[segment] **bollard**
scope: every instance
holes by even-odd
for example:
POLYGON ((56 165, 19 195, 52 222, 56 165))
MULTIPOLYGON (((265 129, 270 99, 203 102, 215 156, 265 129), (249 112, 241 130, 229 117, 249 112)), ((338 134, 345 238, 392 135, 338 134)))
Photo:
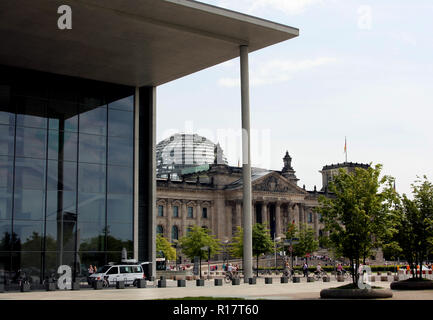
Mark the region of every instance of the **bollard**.
POLYGON ((292 279, 293 283, 300 283, 301 281, 300 282, 301 278, 299 277, 293 277, 293 281, 292 279))
POLYGON ((116 289, 125 289, 125 281, 121 280, 119 281, 117 281, 116 284, 116 289))
POLYGON ((388 276, 381 276, 381 281, 388 281, 388 276))
POLYGON ((94 281, 92 283, 93 289, 98 290, 102 289, 103 287, 103 281, 99 280, 94 281))
POLYGON ((30 283, 26 282, 22 282, 20 286, 20 291, 23 292, 29 292, 31 288, 30 287, 30 283))
POLYGON ((166 280, 166 277, 164 276, 160 276, 160 280, 166 280))
POLYGON ((145 288, 147 287, 147 283, 146 279, 137 279, 136 281, 135 279, 135 284, 137 288, 145 288))
POLYGON ((233 279, 232 280, 232 285, 240 285, 240 278, 235 278, 233 279))
POLYGON ((177 280, 177 286, 180 287, 186 287, 186 280, 182 279, 178 279, 180 280, 177 280))
POLYGON ((331 278, 327 276, 325 277, 323 277, 323 282, 330 282, 331 278))
POLYGON ((80 283, 79 281, 75 281, 73 282, 72 282, 71 286, 71 290, 78 291, 76 290, 80 290, 80 283))
POLYGON ((337 281, 340 282, 344 282, 344 276, 340 275, 337 276, 337 281))
POLYGON ((204 284, 205 280, 203 279, 197 279, 196 282, 196 286, 204 286, 204 284))
POLYGON ((158 287, 161 288, 166 288, 167 282, 167 280, 164 280, 162 279, 158 281, 158 287))
POLYGON ((249 278, 248 280, 250 285, 255 285, 256 283, 256 279, 254 276, 253 278, 249 278))
POLYGON ((265 277, 265 284, 272 284, 272 278, 270 277, 265 277))
POLYGON ((217 286, 222 286, 223 284, 223 279, 217 278, 218 279, 214 279, 214 285, 217 286))
POLYGON ((288 283, 288 277, 283 277, 285 276, 281 277, 280 283, 288 283))
POLYGON ((316 280, 312 277, 307 277, 307 282, 313 282, 316 280))

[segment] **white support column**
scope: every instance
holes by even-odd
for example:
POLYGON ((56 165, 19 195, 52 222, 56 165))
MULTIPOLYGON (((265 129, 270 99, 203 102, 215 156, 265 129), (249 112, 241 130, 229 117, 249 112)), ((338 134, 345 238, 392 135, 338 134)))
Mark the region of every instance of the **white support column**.
POLYGON ((240 47, 240 62, 241 84, 242 126, 242 144, 243 178, 243 228, 244 236, 243 259, 244 281, 248 283, 248 279, 252 277, 252 218, 251 214, 252 198, 251 176, 250 141, 250 117, 249 94, 249 81, 248 46, 242 45, 240 47))

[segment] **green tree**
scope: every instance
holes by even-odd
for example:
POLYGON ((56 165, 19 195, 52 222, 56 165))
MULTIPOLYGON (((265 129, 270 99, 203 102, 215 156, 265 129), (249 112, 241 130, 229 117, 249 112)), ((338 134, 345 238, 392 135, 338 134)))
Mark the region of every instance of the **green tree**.
MULTIPOLYGON (((393 253, 396 255, 401 253, 405 257, 412 269, 414 278, 418 277, 416 270, 416 265, 422 266, 423 262, 427 259, 428 253, 433 249, 433 185, 428 181, 426 175, 423 180, 417 180, 412 186, 413 200, 410 200, 404 193, 395 211, 397 232, 393 238, 392 247, 385 252, 388 254, 393 253)), ((423 277, 421 271, 419 277, 423 277)))
POLYGON ((242 258, 243 256, 243 231, 242 227, 238 226, 237 225, 237 229, 234 235, 230 244, 229 245, 229 252, 231 256, 238 258, 242 258))
POLYGON ((175 248, 173 248, 170 242, 160 234, 158 234, 156 240, 156 250, 157 252, 161 252, 163 253, 165 258, 168 260, 172 261, 176 259, 176 252, 175 248))
POLYGON ((319 196, 319 207, 315 210, 322 214, 322 219, 325 225, 325 230, 330 232, 329 238, 332 248, 336 255, 348 258, 351 262, 352 280, 355 285, 358 280, 358 268, 361 261, 365 263, 365 259, 369 256, 374 248, 382 247, 384 240, 389 238, 396 231, 393 225, 394 220, 391 211, 396 202, 396 193, 392 186, 394 179, 389 176, 380 177, 382 166, 377 164, 373 169, 372 165, 367 169, 355 168, 355 171, 350 173, 340 169, 338 174, 329 185, 330 197, 319 196))
POLYGON ((304 256, 309 253, 311 253, 317 250, 318 248, 318 240, 315 239, 315 233, 313 229, 305 224, 302 224, 301 227, 297 233, 297 237, 299 238, 298 243, 294 245, 294 252, 296 256, 300 256, 300 257, 304 256))
POLYGON ((260 255, 273 252, 274 248, 273 242, 270 236, 270 232, 266 225, 258 223, 253 226, 252 231, 252 243, 253 255, 256 256, 257 266, 257 275, 258 277, 259 257, 260 255))

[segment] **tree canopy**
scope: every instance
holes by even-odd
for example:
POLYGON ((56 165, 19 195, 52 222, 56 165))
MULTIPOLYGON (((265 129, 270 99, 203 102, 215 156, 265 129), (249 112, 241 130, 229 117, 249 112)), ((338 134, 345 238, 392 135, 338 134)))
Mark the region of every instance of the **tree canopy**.
POLYGON ((156 251, 158 252, 162 252, 166 260, 170 260, 171 261, 176 260, 176 249, 172 247, 171 243, 165 238, 161 235, 163 234, 158 234, 156 238, 156 251))
POLYGON ((183 253, 189 258, 192 259, 197 256, 203 259, 207 259, 208 255, 208 251, 202 250, 202 247, 208 246, 210 249, 210 256, 214 255, 220 252, 221 246, 219 240, 209 233, 208 229, 197 226, 193 226, 187 235, 181 238, 179 242, 183 253))

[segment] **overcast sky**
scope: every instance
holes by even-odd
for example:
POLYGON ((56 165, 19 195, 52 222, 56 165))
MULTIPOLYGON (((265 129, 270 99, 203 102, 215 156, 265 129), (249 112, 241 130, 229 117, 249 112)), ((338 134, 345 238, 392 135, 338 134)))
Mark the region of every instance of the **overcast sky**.
MULTIPOLYGON (((250 93, 253 166, 281 171, 283 155, 288 150, 301 187, 304 183, 307 189, 322 188, 319 170, 325 165, 345 162, 344 141, 347 136, 348 161, 384 165, 383 173, 396 177, 397 192, 410 194, 410 185, 418 175, 426 174, 431 181, 433 177, 433 141, 432 137, 433 115, 433 43, 431 33, 433 29, 433 4, 432 0, 418 1, 384 0, 376 1, 337 0, 207 0, 202 2, 257 16, 301 29, 299 37, 250 54, 250 93)), ((239 58, 158 87, 157 131, 158 141, 175 132, 194 132, 220 143, 231 165, 236 165, 241 158, 239 130, 241 126, 239 75, 239 58)))

